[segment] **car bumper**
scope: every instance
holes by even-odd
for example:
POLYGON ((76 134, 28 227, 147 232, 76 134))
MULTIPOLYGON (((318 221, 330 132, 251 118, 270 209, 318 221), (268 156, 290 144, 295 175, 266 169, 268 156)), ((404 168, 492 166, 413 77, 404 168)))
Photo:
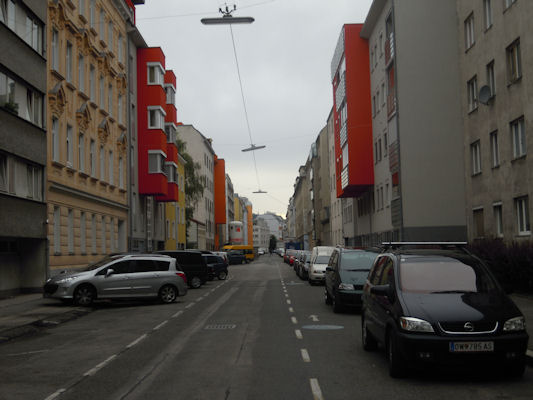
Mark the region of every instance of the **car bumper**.
POLYGON ((313 271, 309 271, 309 280, 323 282, 325 279, 325 272, 313 271))
POLYGON ((362 296, 362 291, 356 290, 338 290, 338 297, 339 301, 343 306, 354 307, 361 307, 362 305, 361 294, 362 296))
POLYGON ((69 299, 73 299, 72 286, 64 286, 56 284, 50 283, 46 283, 43 288, 43 298, 69 299))
POLYGON ((420 335, 410 333, 398 332, 398 349, 403 358, 409 361, 415 365, 422 365, 433 364, 442 366, 457 367, 474 364, 483 365, 489 365, 495 363, 499 366, 503 366, 522 360, 527 349, 528 337, 527 332, 493 336, 451 336, 449 337, 428 335, 424 334, 420 335), (494 342, 494 350, 489 352, 454 352, 450 351, 450 342, 494 342))

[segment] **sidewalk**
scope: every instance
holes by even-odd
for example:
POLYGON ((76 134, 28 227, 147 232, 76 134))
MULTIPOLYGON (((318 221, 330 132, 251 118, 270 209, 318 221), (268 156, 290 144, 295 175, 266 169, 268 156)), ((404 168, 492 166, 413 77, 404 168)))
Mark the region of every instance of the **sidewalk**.
MULTIPOLYGON (((27 294, 5 299, 0 299, 0 344, 7 341, 23 336, 35 333, 44 328, 58 325, 85 315, 93 311, 93 308, 77 307, 64 304, 54 299, 44 299, 41 294, 27 294)), ((525 316, 527 324, 527 329, 530 339, 529 339, 527 355, 529 365, 533 365, 533 295, 512 294, 511 297, 525 316)))

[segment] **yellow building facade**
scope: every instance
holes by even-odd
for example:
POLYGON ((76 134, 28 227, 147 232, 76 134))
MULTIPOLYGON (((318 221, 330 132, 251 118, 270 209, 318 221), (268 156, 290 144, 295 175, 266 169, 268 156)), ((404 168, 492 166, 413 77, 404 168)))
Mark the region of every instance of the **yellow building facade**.
POLYGON ((127 250, 127 238, 128 205, 127 196, 127 143, 126 120, 127 88, 126 69, 127 57, 126 46, 127 40, 126 23, 123 15, 128 12, 128 7, 124 1, 124 9, 118 11, 116 2, 102 0, 90 1, 48 0, 47 40, 47 92, 48 102, 47 113, 48 141, 47 182, 49 261, 51 271, 85 265, 110 253, 127 250))
POLYGON ((178 163, 177 174, 179 193, 179 201, 175 202, 167 203, 165 207, 166 223, 166 234, 165 249, 167 250, 186 249, 186 228, 185 205, 185 171, 184 169, 185 161, 182 156, 178 154, 178 163))

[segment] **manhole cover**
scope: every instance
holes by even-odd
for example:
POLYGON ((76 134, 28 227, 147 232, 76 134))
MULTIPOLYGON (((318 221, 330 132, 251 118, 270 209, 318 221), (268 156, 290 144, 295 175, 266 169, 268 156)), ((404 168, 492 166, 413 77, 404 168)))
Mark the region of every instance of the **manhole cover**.
POLYGON ((301 329, 318 330, 337 330, 344 329, 344 327, 343 326, 333 325, 305 325, 301 327, 303 328, 301 329))
POLYGON ((236 328, 236 324, 209 324, 211 325, 206 325, 204 329, 207 330, 230 330, 236 328))

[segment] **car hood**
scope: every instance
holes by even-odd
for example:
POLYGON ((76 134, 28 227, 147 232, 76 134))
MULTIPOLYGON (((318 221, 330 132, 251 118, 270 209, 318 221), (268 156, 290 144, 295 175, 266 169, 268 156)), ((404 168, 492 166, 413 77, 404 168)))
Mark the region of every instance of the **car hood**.
POLYGON ((328 264, 320 264, 314 263, 312 266, 313 270, 324 272, 328 264))
POLYGON ((68 278, 74 279, 79 278, 83 278, 89 276, 94 275, 95 271, 65 271, 49 279, 48 282, 53 283, 68 278))
POLYGON ((420 318, 432 323, 451 321, 503 321, 522 314, 518 308, 510 298, 503 292, 496 291, 489 293, 439 293, 425 294, 403 293, 403 298, 408 316, 420 318))

